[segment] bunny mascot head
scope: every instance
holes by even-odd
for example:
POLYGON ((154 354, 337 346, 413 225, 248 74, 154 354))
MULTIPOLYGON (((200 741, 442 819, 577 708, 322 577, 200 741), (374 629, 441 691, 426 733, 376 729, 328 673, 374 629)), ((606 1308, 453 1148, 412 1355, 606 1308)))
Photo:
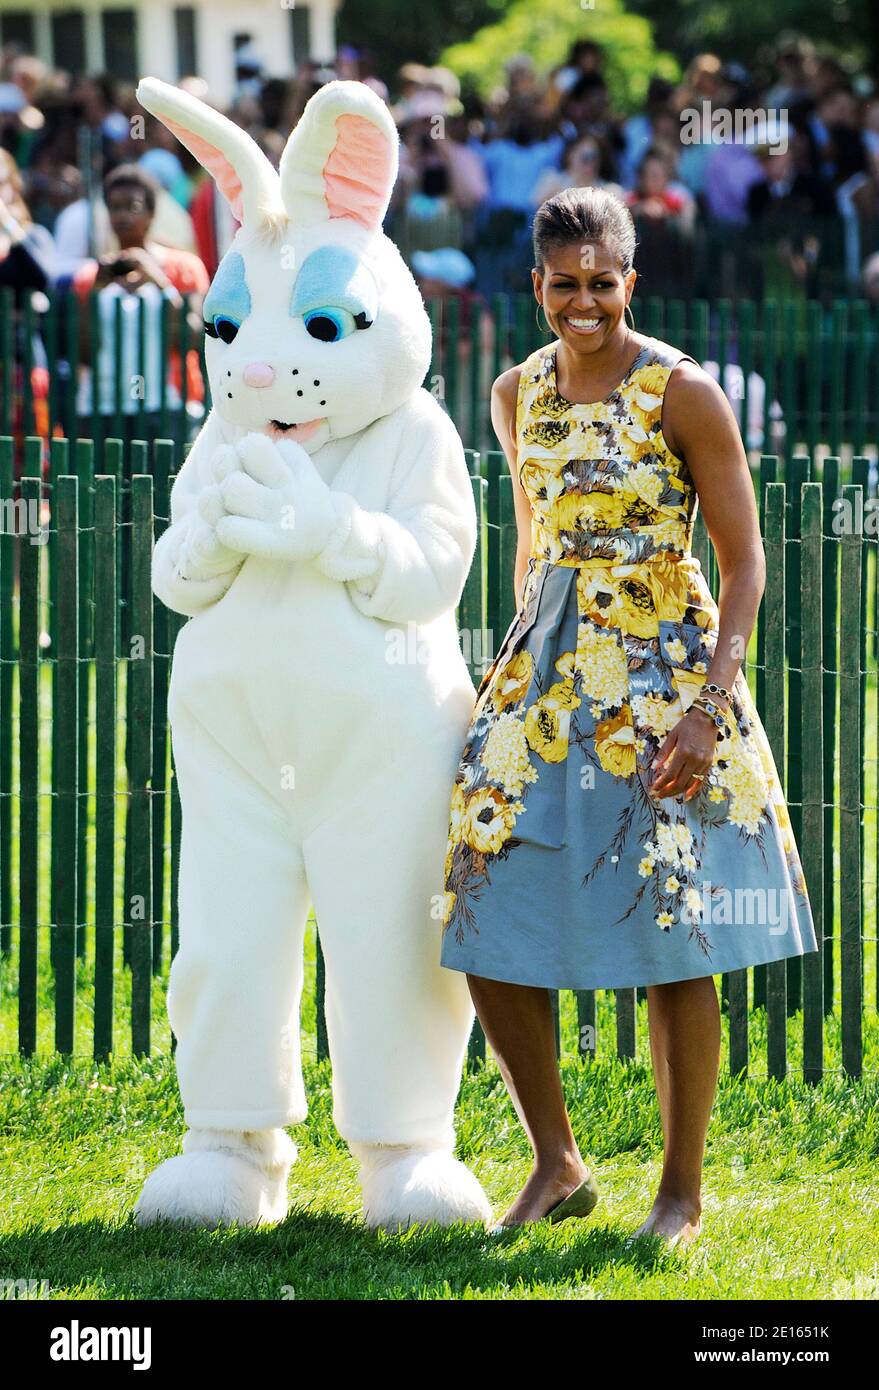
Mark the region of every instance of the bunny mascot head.
POLYGON ((398 137, 385 105, 362 83, 331 82, 310 100, 275 171, 247 134, 208 106, 151 77, 137 95, 210 172, 241 225, 204 301, 206 352, 213 406, 171 490, 171 521, 153 550, 153 589, 169 607, 192 618, 176 637, 168 705, 183 820, 179 874, 180 947, 171 969, 168 1003, 186 1122, 183 1153, 162 1163, 147 1180, 137 1205, 138 1220, 252 1224, 284 1217, 294 1146, 284 1127, 306 1119, 298 1020, 306 920, 313 904, 326 964, 326 1027, 332 1063, 335 1123, 358 1160, 366 1220, 390 1228, 417 1221, 487 1220, 489 1208, 476 1178, 453 1155, 453 1109, 473 1014, 464 976, 439 966, 439 940, 450 791, 475 697, 453 620, 476 545, 475 507, 460 440, 444 409, 421 386, 431 355, 430 325, 415 282, 381 226, 397 171, 398 137))
POLYGON ((249 135, 200 101, 154 79, 144 79, 137 98, 172 130, 213 176, 241 226, 219 268, 204 306, 207 362, 214 404, 225 421, 243 431, 268 430, 278 438, 293 438, 312 453, 330 438, 352 435, 407 401, 421 384, 431 359, 430 325, 417 287, 396 248, 381 230, 397 171, 399 138, 386 106, 362 83, 332 82, 314 95, 284 150, 278 175, 249 135))

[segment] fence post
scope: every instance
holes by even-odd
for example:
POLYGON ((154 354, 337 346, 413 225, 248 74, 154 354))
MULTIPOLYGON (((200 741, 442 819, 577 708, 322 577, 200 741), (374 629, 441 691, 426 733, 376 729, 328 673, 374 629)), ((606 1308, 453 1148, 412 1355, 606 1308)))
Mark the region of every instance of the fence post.
MULTIPOLYGON (((764 727, 782 786, 785 786, 785 641, 786 619, 786 542, 785 537, 786 487, 780 483, 767 483, 765 495, 765 540, 766 562, 765 608, 771 619, 765 626, 765 694, 764 727)), ((766 974, 767 1070, 769 1077, 784 1079, 787 1067, 787 963, 784 959, 768 964, 766 974)))
MULTIPOLYGON (((39 924, 39 760, 40 738, 39 695, 40 666, 41 546, 31 544, 26 534, 19 537, 19 572, 20 594, 19 627, 19 705, 18 746, 20 802, 19 825, 19 974, 18 1024, 19 1050, 26 1055, 35 1052, 37 1039, 38 930, 39 924)), ((42 486, 40 477, 21 479, 21 494, 27 516, 34 507, 39 514, 42 486)))
POLYGON ((843 1069, 851 1076, 860 1076, 862 1068, 862 897, 860 867, 861 778, 862 742, 860 686, 860 617, 862 576, 862 488, 849 485, 841 490, 855 523, 844 531, 841 543, 841 590, 846 599, 842 615, 840 642, 840 834, 841 1020, 843 1069))
POLYGON ((95 751, 95 980, 93 1049, 95 1058, 105 1058, 112 1052, 113 1030, 115 933, 115 861, 117 700, 116 559, 116 485, 114 477, 103 475, 95 480, 95 593, 101 597, 95 608, 95 700, 96 722, 95 751))
POLYGON ((80 769, 80 799, 78 821, 77 866, 77 918, 81 925, 78 937, 78 956, 85 957, 85 925, 87 910, 87 829, 89 782, 89 755, 90 678, 89 659, 93 650, 92 620, 94 605, 94 448, 91 440, 76 440, 74 466, 78 481, 79 628, 78 765, 80 769))
MULTIPOLYGON (((170 663, 169 644, 169 609, 154 595, 153 601, 154 664, 153 681, 152 802, 153 813, 152 882, 154 925, 152 959, 154 973, 159 973, 162 964, 164 932, 166 807, 168 748, 167 696, 170 663)), ((154 520, 156 541, 169 524, 169 481, 172 471, 174 446, 171 440, 156 440, 153 450, 154 520)))
POLYGON ((823 987, 823 882, 824 860, 823 837, 824 826, 823 683, 822 566, 822 488, 820 483, 810 482, 802 487, 801 594, 802 630, 802 721, 805 732, 803 743, 802 862, 811 902, 818 948, 803 959, 803 1074, 806 1081, 817 1082, 823 1074, 824 1014, 823 987))
POLYGON ((840 467, 838 459, 828 457, 823 461, 822 474, 823 525, 824 539, 822 543, 822 584, 824 756, 825 811, 824 816, 823 919, 825 929, 823 990, 825 1013, 832 1012, 834 992, 835 863, 836 830, 835 813, 839 611, 838 574, 840 543, 834 524, 834 507, 839 491, 840 467))
POLYGON ((127 915, 130 926, 130 959, 132 975, 132 1051, 139 1056, 150 1052, 152 961, 152 874, 151 793, 153 666, 153 600, 150 578, 153 531, 153 492, 151 476, 133 475, 131 486, 131 622, 128 636, 127 673, 131 688, 131 713, 129 781, 130 810, 129 821, 131 871, 127 915))
POLYGON ((58 478, 54 509, 58 528, 58 594, 57 711, 53 711, 53 741, 58 747, 55 782, 57 843, 52 842, 53 863, 56 867, 55 1038, 56 1052, 73 1053, 75 1040, 78 827, 80 769, 78 763, 79 721, 79 636, 78 480, 74 474, 58 478))
MULTIPOLYGON (((787 784, 786 789, 793 829, 798 845, 802 834, 802 695, 801 554, 800 548, 801 530, 801 487, 810 477, 810 458, 798 456, 791 460, 785 471, 787 487, 786 578, 787 653, 788 663, 787 784)), ((789 1012, 798 1012, 802 1003, 802 963, 799 957, 788 958, 787 967, 789 1012)))
MULTIPOLYGON (((11 947, 12 782, 13 664, 15 660, 15 639, 13 625, 13 599, 15 556, 15 532, 21 528, 3 525, 0 529, 0 955, 9 955, 11 947)), ((15 491, 13 479, 13 439, 0 437, 0 497, 4 510, 4 518, 15 516, 15 491)), ((25 531, 28 527, 29 513, 26 505, 24 509, 25 531)))

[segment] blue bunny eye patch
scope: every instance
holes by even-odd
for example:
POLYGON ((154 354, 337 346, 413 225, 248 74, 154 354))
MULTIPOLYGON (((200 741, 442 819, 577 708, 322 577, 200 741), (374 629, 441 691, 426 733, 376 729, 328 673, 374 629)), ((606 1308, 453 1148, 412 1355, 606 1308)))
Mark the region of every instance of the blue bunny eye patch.
POLYGON ((251 313, 251 297, 246 283, 244 259, 238 252, 229 252, 222 260, 204 301, 203 314, 206 326, 210 325, 207 331, 215 330, 210 336, 217 336, 216 327, 217 320, 230 322, 237 326, 251 313))
MULTIPOLYGON (((377 315, 378 290, 374 276, 353 252, 338 246, 324 246, 311 253, 304 261, 294 284, 290 308, 290 316, 301 317, 310 336, 326 343, 339 341, 356 330, 370 328, 377 315)), ((238 252, 229 252, 222 260, 204 302, 204 329, 209 337, 231 343, 253 307, 247 284, 244 258, 238 252)))
POLYGON ((354 253, 344 247, 326 246, 316 250, 305 259, 295 282, 290 309, 291 316, 307 316, 316 310, 329 308, 345 311, 353 320, 356 328, 368 328, 375 320, 378 304, 377 286, 373 275, 354 253))

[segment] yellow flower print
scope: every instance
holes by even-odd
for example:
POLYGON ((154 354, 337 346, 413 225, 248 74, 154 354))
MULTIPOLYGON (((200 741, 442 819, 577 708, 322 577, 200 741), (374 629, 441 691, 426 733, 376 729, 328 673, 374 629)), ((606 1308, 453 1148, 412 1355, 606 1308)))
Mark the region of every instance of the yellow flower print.
POLYGON ((661 396, 665 389, 670 373, 669 368, 657 363, 652 363, 639 368, 631 377, 631 382, 636 388, 639 393, 651 396, 661 396))
POLYGON ((564 483, 561 471, 551 460, 546 463, 531 459, 525 462, 520 471, 520 480, 527 494, 539 504, 543 501, 540 494, 545 493, 546 505, 554 504, 563 491, 564 483))
MULTIPOLYGON (((461 782, 456 780, 453 784, 450 805, 450 846, 459 841, 462 836, 464 814, 466 798, 461 782)), ((446 879, 451 866, 450 857, 446 867, 446 879)))
POLYGON ((581 612, 585 612, 600 626, 617 627, 623 634, 644 638, 655 637, 658 631, 658 609, 664 597, 651 572, 653 567, 633 564, 620 564, 607 567, 583 569, 578 576, 578 600, 581 612))
POLYGON ((526 442, 541 445, 549 449, 555 448, 564 444, 572 427, 572 422, 568 420, 533 420, 526 424, 522 432, 522 437, 526 442))
POLYGON ((457 896, 454 892, 446 891, 442 895, 442 914, 440 920, 440 925, 444 927, 449 920, 455 907, 457 900, 457 896))
POLYGON ((681 888, 680 880, 673 874, 666 879, 665 886, 666 892, 675 893, 681 888))
POLYGON ((652 692, 645 695, 634 696, 630 702, 636 724, 640 727, 646 728, 658 738, 664 738, 680 719, 680 713, 675 703, 667 701, 660 695, 652 692))
POLYGON ((628 777, 636 771, 635 739, 630 707, 625 705, 618 714, 597 724, 595 731, 595 750, 603 769, 615 776, 628 777))
POLYGON ((490 729, 480 756, 480 760, 489 778, 500 785, 508 795, 516 796, 520 795, 526 782, 535 782, 538 776, 537 770, 529 763, 528 746, 523 723, 515 714, 508 712, 499 717, 490 729))
POLYGON ((632 469, 629 476, 631 483, 642 498, 655 506, 659 503, 659 499, 663 488, 663 479, 657 471, 647 463, 639 462, 632 469))
POLYGON ((759 757, 752 747, 752 740, 743 740, 736 726, 729 721, 730 737, 724 741, 723 754, 728 766, 718 772, 730 799, 728 817, 731 823, 741 827, 749 834, 754 835, 758 833, 768 800, 768 790, 759 757))
POLYGON ((653 454, 653 445, 651 440, 643 426, 633 421, 621 425, 619 429, 620 442, 627 452, 636 462, 640 462, 645 456, 653 454))
POLYGON ((493 705, 499 711, 504 711, 510 706, 523 701, 531 682, 533 671, 533 656, 527 648, 523 648, 507 661, 496 681, 493 696, 493 705))
POLYGON ((531 407, 531 414, 558 419, 565 416, 569 408, 568 402, 549 386, 544 385, 534 396, 531 407))
POLYGON ((624 702, 628 689, 628 673, 625 653, 613 632, 604 631, 587 620, 579 624, 576 657, 576 667, 581 677, 582 688, 585 696, 604 709, 616 708, 624 702))
POLYGON ((664 930, 668 930, 674 922, 673 914, 667 911, 665 911, 658 914, 655 920, 657 925, 664 930))
POLYGON ((463 838, 466 844, 481 854, 497 853, 512 833, 518 813, 525 809, 521 802, 510 803, 499 789, 491 787, 479 789, 466 798, 463 815, 463 838))
POLYGON ((684 899, 689 912, 695 917, 701 917, 702 909, 702 899, 701 895, 697 889, 690 887, 685 890, 684 899))
POLYGON ((646 877, 652 874, 654 869, 654 860, 648 857, 644 857, 639 863, 639 873, 641 877, 646 877))
POLYGON ((547 693, 530 706, 525 717, 525 732, 529 746, 547 763, 562 762, 567 757, 571 711, 579 705, 580 701, 573 689, 573 681, 566 680, 552 685, 547 693))
POLYGON ((665 642, 664 649, 665 654, 671 663, 682 664, 686 661, 687 653, 685 645, 678 637, 665 642))

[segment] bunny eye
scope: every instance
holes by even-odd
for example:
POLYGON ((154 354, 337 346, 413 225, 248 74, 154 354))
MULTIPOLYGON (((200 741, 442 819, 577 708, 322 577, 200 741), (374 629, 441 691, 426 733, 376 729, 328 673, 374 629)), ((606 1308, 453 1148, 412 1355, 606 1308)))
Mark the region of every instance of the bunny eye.
POLYGON ((205 320, 204 327, 205 331, 208 336, 219 338, 227 344, 231 343, 237 335, 240 325, 234 320, 227 316, 217 314, 211 321, 205 320))
POLYGON ((326 342, 336 342, 352 333, 358 326, 354 316, 348 310, 335 307, 321 307, 308 311, 304 316, 304 322, 307 332, 315 339, 326 342))

